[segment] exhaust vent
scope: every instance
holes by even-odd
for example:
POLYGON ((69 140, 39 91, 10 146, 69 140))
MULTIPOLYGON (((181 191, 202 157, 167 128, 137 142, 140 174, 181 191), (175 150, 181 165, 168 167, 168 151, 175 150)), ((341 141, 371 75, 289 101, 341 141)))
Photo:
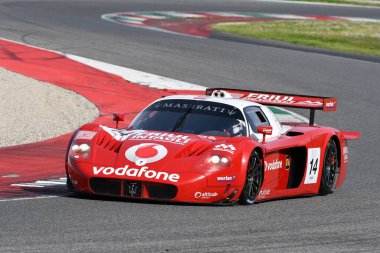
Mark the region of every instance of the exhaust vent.
POLYGON ((115 139, 110 136, 109 135, 109 134, 105 132, 101 132, 99 135, 97 142, 97 144, 105 149, 107 149, 116 153, 118 153, 123 142, 115 139))

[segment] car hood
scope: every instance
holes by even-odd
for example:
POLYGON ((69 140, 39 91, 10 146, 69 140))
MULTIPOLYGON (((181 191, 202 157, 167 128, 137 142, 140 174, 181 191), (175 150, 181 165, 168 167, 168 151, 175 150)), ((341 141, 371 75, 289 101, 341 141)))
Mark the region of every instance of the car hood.
POLYGON ((155 169, 159 171, 193 172, 199 169, 195 164, 203 164, 203 162, 211 153, 222 153, 228 156, 232 156, 236 152, 242 137, 235 138, 206 136, 182 133, 175 133, 154 131, 136 130, 129 131, 127 130, 119 130, 102 126, 97 139, 98 153, 93 162, 102 166, 129 167, 140 167, 144 166, 155 169), (104 154, 104 150, 115 155, 106 155, 107 160, 103 159, 104 154))

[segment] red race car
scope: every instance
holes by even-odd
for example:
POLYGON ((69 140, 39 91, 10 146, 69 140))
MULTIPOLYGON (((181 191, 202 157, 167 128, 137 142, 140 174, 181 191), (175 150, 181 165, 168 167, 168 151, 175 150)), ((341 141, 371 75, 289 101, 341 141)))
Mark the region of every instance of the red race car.
POLYGON ((209 203, 234 203, 249 204, 271 199, 295 196, 331 193, 343 183, 348 165, 348 153, 347 140, 359 138, 360 132, 343 132, 333 128, 314 125, 314 110, 335 111, 337 107, 337 98, 319 97, 265 92, 217 88, 206 90, 206 95, 175 95, 162 98, 152 103, 145 109, 124 129, 117 129, 117 123, 124 118, 122 114, 114 114, 116 128, 93 124, 86 124, 76 131, 68 148, 66 168, 67 176, 67 189, 76 192, 137 199, 149 199, 182 202, 209 203), (272 111, 265 105, 310 109, 310 123, 281 123, 272 111))

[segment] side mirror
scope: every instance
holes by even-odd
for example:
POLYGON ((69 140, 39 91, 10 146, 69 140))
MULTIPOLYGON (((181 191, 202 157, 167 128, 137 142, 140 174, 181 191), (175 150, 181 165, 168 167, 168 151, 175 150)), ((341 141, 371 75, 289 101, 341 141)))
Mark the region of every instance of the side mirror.
POLYGON ((125 119, 125 115, 122 113, 113 113, 113 121, 116 121, 116 130, 118 127, 119 121, 124 121, 125 119))
POLYGON ((259 133, 263 134, 263 138, 262 143, 265 143, 265 138, 267 134, 271 135, 272 134, 272 130, 273 130, 272 126, 260 126, 257 128, 258 132, 259 133))

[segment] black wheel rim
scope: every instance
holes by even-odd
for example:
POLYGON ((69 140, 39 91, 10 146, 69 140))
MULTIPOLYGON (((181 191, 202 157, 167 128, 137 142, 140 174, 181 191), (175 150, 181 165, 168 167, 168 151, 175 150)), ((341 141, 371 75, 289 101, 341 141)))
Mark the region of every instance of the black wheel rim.
POLYGON ((261 166, 261 162, 259 158, 255 156, 254 156, 250 158, 249 164, 246 177, 245 188, 244 190, 246 195, 251 201, 255 200, 259 192, 262 182, 263 175, 262 174, 261 166))
POLYGON ((325 163, 324 177, 326 185, 329 189, 332 189, 335 179, 336 171, 337 173, 338 163, 337 148, 333 145, 329 145, 326 152, 325 163))

